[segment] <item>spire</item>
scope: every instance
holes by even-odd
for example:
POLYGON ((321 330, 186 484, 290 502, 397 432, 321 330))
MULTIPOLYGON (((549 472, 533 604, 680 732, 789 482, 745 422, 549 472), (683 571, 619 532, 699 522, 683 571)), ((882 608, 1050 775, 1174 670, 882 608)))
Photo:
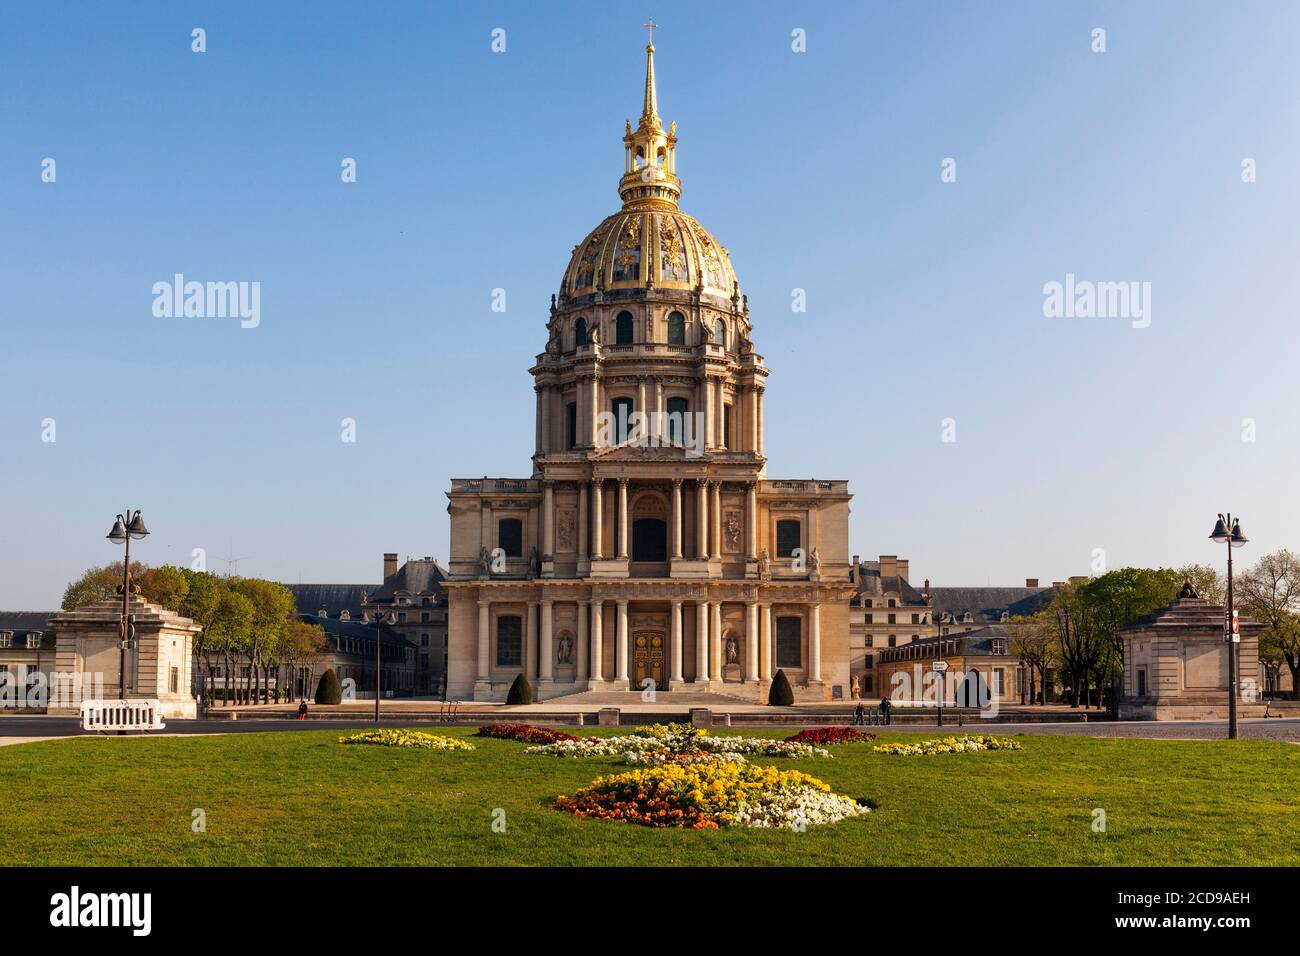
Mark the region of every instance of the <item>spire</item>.
POLYGON ((658 111, 654 58, 653 29, 657 26, 652 20, 643 25, 651 32, 646 48, 646 69, 642 115, 634 131, 629 120, 625 125, 624 142, 625 156, 624 173, 618 189, 626 207, 676 207, 681 189, 680 182, 676 174, 675 151, 677 141, 675 121, 665 132, 658 111))
POLYGON ((643 25, 649 30, 649 40, 646 47, 647 62, 642 119, 643 124, 651 122, 658 126, 658 117, 653 55, 655 50, 653 43, 653 30, 656 25, 652 19, 643 25))

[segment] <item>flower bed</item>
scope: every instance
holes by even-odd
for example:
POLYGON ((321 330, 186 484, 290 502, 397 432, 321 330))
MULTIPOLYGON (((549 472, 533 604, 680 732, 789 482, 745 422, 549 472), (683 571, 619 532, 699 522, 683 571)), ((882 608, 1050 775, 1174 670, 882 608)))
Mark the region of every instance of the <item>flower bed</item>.
POLYGON ((575 741, 579 739, 570 734, 548 728, 522 724, 494 724, 478 728, 477 736, 514 740, 535 744, 547 744, 563 741, 575 741))
POLYGON ((1001 738, 983 735, 974 735, 921 741, 915 744, 901 743, 892 743, 873 746, 873 752, 904 756, 924 756, 938 754, 1001 750, 1022 750, 1021 743, 1011 738, 1001 738))
POLYGON ((382 729, 338 737, 340 743, 397 747, 408 747, 438 750, 475 750, 474 746, 469 742, 456 738, 434 735, 418 731, 402 729, 382 729))
POLYGON ((845 796, 833 794, 826 783, 799 771, 730 763, 709 763, 686 766, 674 765, 652 767, 599 778, 572 797, 558 796, 555 807, 581 816, 637 823, 649 826, 700 829, 726 826, 777 827, 825 824, 870 812, 868 808, 845 796))
POLYGON ((641 752, 628 752, 623 755, 625 764, 644 766, 713 764, 724 763, 742 764, 747 762, 743 755, 736 753, 715 753, 699 750, 676 752, 666 749, 659 749, 641 752))
POLYGON ((712 736, 703 731, 688 728, 686 732, 677 731, 659 736, 636 733, 627 736, 582 738, 575 741, 562 741, 530 747, 524 752, 563 757, 625 757, 657 751, 667 751, 677 755, 701 751, 714 754, 758 755, 794 758, 831 757, 829 751, 802 743, 758 738, 723 736, 712 736))
POLYGON ((812 745, 831 745, 843 743, 862 742, 871 742, 877 739, 877 734, 859 732, 850 727, 808 728, 786 738, 786 742, 801 743, 812 745))

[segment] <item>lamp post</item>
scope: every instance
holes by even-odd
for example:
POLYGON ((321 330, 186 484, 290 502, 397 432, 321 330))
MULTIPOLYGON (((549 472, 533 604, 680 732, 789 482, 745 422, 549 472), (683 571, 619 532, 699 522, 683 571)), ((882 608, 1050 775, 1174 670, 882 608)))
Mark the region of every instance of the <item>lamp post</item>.
POLYGON ((1248 540, 1241 531, 1239 521, 1232 518, 1231 514, 1220 513, 1210 537, 1216 543, 1227 544, 1227 603, 1225 625, 1225 639, 1228 644, 1229 666, 1229 714, 1228 739, 1238 739, 1237 711, 1238 673, 1238 635, 1233 631, 1234 615, 1233 569, 1232 549, 1243 546, 1248 540))
POLYGON ((944 685, 944 674, 948 668, 947 662, 943 660, 937 660, 932 663, 932 670, 936 673, 938 685, 937 690, 937 727, 943 728, 942 711, 943 707, 944 685))
POLYGON ((142 538, 149 534, 144 524, 139 509, 133 513, 128 508, 124 514, 118 514, 113 527, 106 537, 116 544, 124 544, 125 548, 122 593, 122 606, 120 626, 120 661, 119 682, 121 699, 126 701, 126 653, 130 636, 129 604, 130 588, 130 540, 142 538))
POLYGON ((384 619, 383 612, 377 610, 375 615, 376 633, 376 643, 375 664, 376 668, 375 679, 375 720, 377 724, 380 720, 381 676, 381 636, 384 619))

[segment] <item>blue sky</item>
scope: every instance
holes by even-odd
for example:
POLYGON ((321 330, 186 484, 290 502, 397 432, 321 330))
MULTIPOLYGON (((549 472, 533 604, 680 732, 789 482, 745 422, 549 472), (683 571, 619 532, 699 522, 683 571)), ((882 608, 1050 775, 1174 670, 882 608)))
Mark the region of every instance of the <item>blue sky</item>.
POLYGON ((6 369, 0 379, 0 479, 7 515, 0 608, 49 609, 81 569, 119 556, 104 538, 117 511, 140 506, 153 533, 137 551, 148 563, 183 562, 204 547, 211 568, 292 581, 376 582, 383 551, 446 557, 449 477, 528 475, 535 428, 530 363, 544 345, 547 308, 573 245, 616 207, 623 121, 639 112, 646 16, 655 17, 660 112, 677 121, 684 206, 729 247, 771 375, 765 416, 769 477, 849 478, 853 492, 852 552, 909 557, 913 577, 947 585, 1010 584, 1089 573, 1097 547, 1111 567, 1221 560, 1206 538, 1218 509, 1239 511, 1252 542, 1242 559, 1300 543, 1294 491, 1300 433, 1291 391, 1297 371, 1300 7, 1279 3, 1010 3, 692 4, 658 1, 642 12, 616 4, 24 4, 0 10, 0 317, 6 369), (151 286, 179 272, 192 279, 260 281, 262 323, 153 317, 151 286), (1151 323, 1044 317, 1042 285, 1070 274, 1086 280, 1151 282, 1151 323), (342 158, 357 159, 358 183, 340 182, 342 158), (192 28, 207 30, 207 53, 190 52, 192 28), (342 418, 357 420, 357 443, 340 441, 342 418), (957 182, 939 181, 944 158, 957 159, 957 182), (495 287, 507 289, 507 313, 490 311, 495 287), (793 288, 806 289, 808 312, 791 312, 793 288), (1241 182, 1242 159, 1257 161, 1258 182, 1241 182), (792 29, 806 30, 807 53, 791 52, 792 29), (506 29, 506 53, 489 49, 494 27, 506 29), (57 182, 41 182, 43 158, 56 159, 57 182), (956 419, 957 442, 940 441, 943 419, 956 419), (1106 29, 1106 53, 1091 51, 1095 27, 1106 29), (56 442, 41 441, 45 418, 56 421, 56 442), (1255 420, 1256 441, 1242 442, 1244 418, 1255 420))

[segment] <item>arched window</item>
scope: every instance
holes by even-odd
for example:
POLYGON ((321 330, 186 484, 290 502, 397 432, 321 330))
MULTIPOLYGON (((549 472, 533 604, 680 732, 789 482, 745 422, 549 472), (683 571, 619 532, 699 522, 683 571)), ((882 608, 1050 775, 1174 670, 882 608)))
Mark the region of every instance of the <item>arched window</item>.
POLYGON ((776 522, 777 557, 792 557, 795 549, 800 547, 801 537, 800 521, 793 519, 786 519, 776 522))
POLYGON ((674 311, 668 316, 668 344, 673 345, 686 345, 685 320, 683 316, 680 312, 674 311))
POLYGON ((802 667, 801 656, 801 619, 797 617, 782 617, 777 619, 776 652, 776 663, 778 668, 798 668, 802 667))
POLYGON ((726 342, 726 329, 722 319, 716 319, 713 328, 713 340, 712 344, 719 346, 725 346, 726 342))
POLYGON ((628 345, 633 344, 633 318, 630 312, 624 311, 619 313, 616 319, 615 342, 616 345, 628 345))
POLYGON ((684 442, 684 429, 686 418, 689 413, 689 402, 686 398, 675 397, 668 399, 666 408, 668 416, 666 431, 671 444, 680 444, 684 442))
POLYGON ((502 549, 507 557, 522 557, 522 520, 515 518, 505 518, 498 522, 498 547, 502 549))
POLYGON ((587 344, 587 323, 585 317, 580 317, 575 326, 575 347, 583 346, 587 344))
POLYGON ((618 398, 612 402, 612 411, 614 422, 614 440, 616 444, 620 444, 628 440, 631 430, 631 420, 633 409, 633 401, 629 398, 618 398))

